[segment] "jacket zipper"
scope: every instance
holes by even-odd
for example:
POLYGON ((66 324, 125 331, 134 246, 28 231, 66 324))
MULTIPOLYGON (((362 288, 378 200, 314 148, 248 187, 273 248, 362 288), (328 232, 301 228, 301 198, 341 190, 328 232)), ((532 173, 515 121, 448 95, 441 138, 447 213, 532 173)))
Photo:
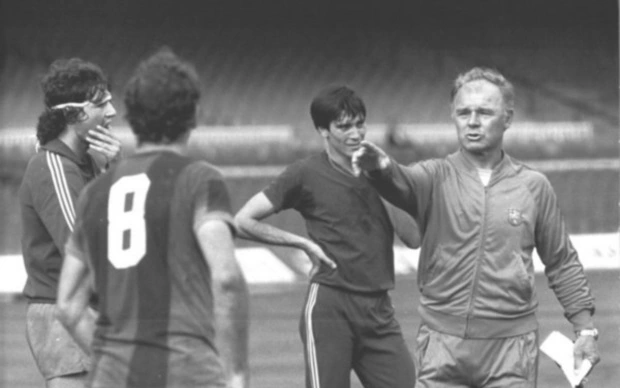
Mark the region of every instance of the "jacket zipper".
POLYGON ((480 264, 483 259, 484 250, 483 249, 486 237, 488 202, 488 185, 484 187, 484 205, 482 217, 482 227, 480 241, 475 265, 473 278, 471 286, 470 296, 468 310, 466 317, 466 323, 465 327, 464 338, 469 338, 469 325, 473 310, 475 297, 480 269, 480 264))

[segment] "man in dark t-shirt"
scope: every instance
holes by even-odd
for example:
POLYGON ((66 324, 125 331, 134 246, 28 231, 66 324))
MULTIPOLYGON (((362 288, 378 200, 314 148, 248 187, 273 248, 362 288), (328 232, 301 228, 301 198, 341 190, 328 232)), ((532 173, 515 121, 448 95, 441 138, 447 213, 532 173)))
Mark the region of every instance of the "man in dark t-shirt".
MULTIPOLYGON (((302 310, 300 332, 304 348, 307 387, 326 387, 341 388, 350 386, 350 374, 353 369, 365 387, 412 387, 414 383, 414 366, 399 325, 395 318, 388 291, 394 287, 393 239, 395 229, 390 215, 396 212, 395 208, 387 207, 363 176, 356 178, 351 169, 351 156, 365 136, 366 109, 362 99, 349 88, 340 86, 329 88, 320 93, 311 103, 311 115, 315 126, 323 139, 324 151, 292 164, 265 189, 250 199, 235 216, 241 237, 271 244, 295 247, 303 250, 313 263, 309 290, 302 310), (294 209, 304 217, 309 238, 296 235, 261 222, 264 218, 286 209, 294 209)), ((398 235, 410 247, 418 246, 417 229, 411 217, 400 217, 409 224, 398 228, 398 235)))
POLYGON ((126 158, 86 187, 78 202, 75 228, 68 241, 58 294, 59 318, 82 347, 93 353, 93 364, 89 380, 89 387, 246 387, 248 382, 247 343, 248 337, 248 292, 241 270, 234 256, 234 229, 228 192, 221 175, 213 166, 203 161, 195 161, 185 156, 188 138, 195 125, 196 107, 200 96, 197 76, 193 67, 168 50, 162 50, 140 64, 126 89, 127 118, 137 139, 136 153, 126 158), (98 316, 86 310, 87 299, 94 293, 99 297, 98 316), (84 323, 94 319, 97 323, 94 332, 84 323))

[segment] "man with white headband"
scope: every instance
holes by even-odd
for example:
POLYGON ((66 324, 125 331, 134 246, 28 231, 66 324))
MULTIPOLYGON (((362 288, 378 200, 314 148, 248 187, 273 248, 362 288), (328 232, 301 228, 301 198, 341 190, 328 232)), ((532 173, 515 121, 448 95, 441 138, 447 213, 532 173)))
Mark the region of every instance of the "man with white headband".
POLYGON ((42 82, 46 110, 39 116, 36 135, 38 142, 37 152, 30 160, 19 191, 22 220, 22 251, 28 276, 24 291, 29 303, 27 309, 27 339, 36 363, 46 382, 46 387, 83 387, 90 363, 89 356, 83 353, 63 327, 54 317, 59 275, 61 269, 65 242, 73 227, 75 214, 74 205, 82 188, 120 155, 120 142, 110 132, 109 125, 116 112, 112 104, 107 78, 97 65, 78 59, 54 61, 42 82))

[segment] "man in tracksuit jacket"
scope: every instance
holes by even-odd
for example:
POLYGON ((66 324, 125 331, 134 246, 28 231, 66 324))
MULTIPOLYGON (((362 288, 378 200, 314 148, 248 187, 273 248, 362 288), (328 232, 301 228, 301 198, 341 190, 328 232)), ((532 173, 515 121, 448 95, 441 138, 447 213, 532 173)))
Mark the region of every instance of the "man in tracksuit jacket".
POLYGON ((107 78, 97 65, 75 58, 55 61, 42 81, 45 109, 39 117, 36 134, 38 141, 37 153, 32 156, 25 171, 19 191, 22 222, 22 251, 27 277, 24 294, 28 301, 26 320, 26 334, 32 355, 48 387, 78 387, 83 386, 90 359, 78 346, 54 316, 60 270, 62 266, 65 242, 74 225, 76 200, 83 187, 102 171, 103 165, 117 158, 120 153, 120 141, 113 136, 108 127, 116 112, 112 104, 107 78))
POLYGON ((532 252, 536 249, 544 265, 549 284, 560 302, 577 335, 574 350, 576 368, 585 358, 595 364, 600 360, 596 344, 597 332, 593 325, 594 301, 576 251, 571 244, 553 189, 544 175, 513 159, 502 150, 503 134, 513 121, 514 93, 512 85, 496 70, 475 68, 456 78, 452 94, 452 116, 457 128, 460 150, 443 159, 428 160, 408 167, 400 166, 375 145, 367 143, 353 156, 356 172, 364 171, 371 183, 386 199, 412 214, 417 221, 422 238, 418 277, 421 296, 419 311, 422 321, 416 341, 416 387, 536 387, 538 359, 538 325, 535 313, 538 305, 534 284, 532 252))

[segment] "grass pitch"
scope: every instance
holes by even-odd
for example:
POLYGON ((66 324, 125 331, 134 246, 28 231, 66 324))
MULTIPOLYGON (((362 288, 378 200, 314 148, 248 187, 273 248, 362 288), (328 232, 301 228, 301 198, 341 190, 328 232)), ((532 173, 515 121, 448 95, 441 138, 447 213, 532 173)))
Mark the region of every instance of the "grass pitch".
MULTIPOLYGON (((298 321, 307 285, 303 282, 289 285, 267 286, 252 286, 250 362, 251 366, 251 388, 291 388, 304 386, 304 372, 302 348, 298 333, 298 321)), ((603 360, 595 368, 589 378, 588 386, 600 388, 617 387, 620 380, 620 281, 620 271, 588 271, 588 277, 597 301, 596 324, 600 333, 598 345, 603 360)), ((25 338, 25 301, 1 296, 0 305, 0 387, 13 387, 26 388, 43 387, 44 383, 31 357, 25 338)), ((418 293, 414 275, 398 278, 396 288, 392 293, 393 302, 408 345, 412 349, 419 320, 416 311, 418 293)), ((540 303, 538 315, 540 323, 540 335, 541 341, 553 330, 558 330, 572 338, 571 327, 563 316, 559 303, 547 286, 546 278, 538 274, 536 280, 540 303)), ((539 368, 539 388, 567 388, 568 384, 557 366, 541 353, 539 368)), ((362 384, 353 376, 352 388, 360 388, 362 384)))

